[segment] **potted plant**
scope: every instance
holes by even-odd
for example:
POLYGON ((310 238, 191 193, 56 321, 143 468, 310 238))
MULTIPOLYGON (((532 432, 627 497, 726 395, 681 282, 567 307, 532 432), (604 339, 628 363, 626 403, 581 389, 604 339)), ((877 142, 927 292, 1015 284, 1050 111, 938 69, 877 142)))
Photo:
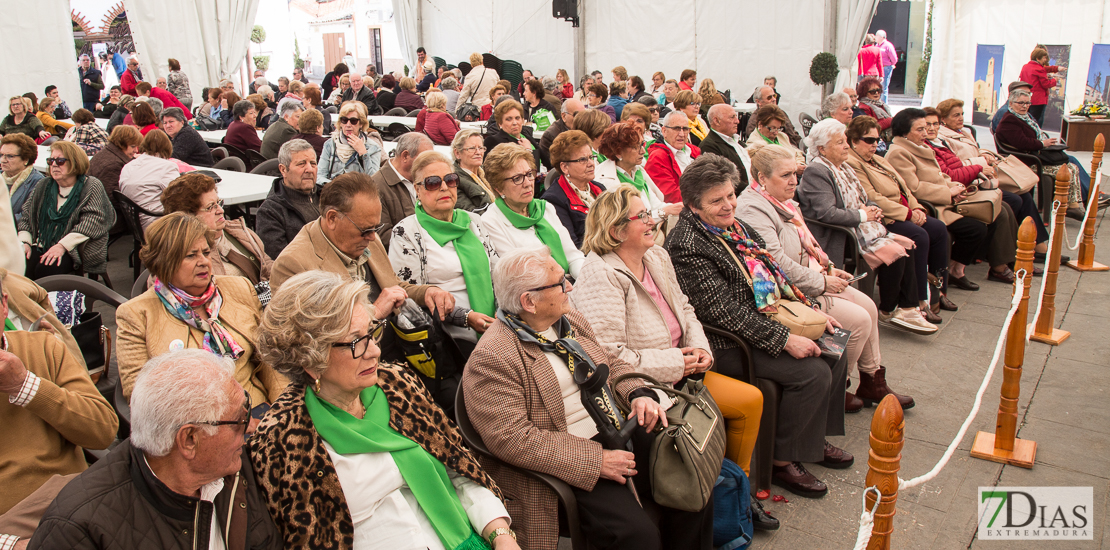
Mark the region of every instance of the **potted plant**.
POLYGON ((827 86, 835 82, 839 71, 838 63, 835 55, 827 52, 821 52, 814 56, 811 62, 810 73, 811 81, 822 87, 822 97, 827 96, 827 86))

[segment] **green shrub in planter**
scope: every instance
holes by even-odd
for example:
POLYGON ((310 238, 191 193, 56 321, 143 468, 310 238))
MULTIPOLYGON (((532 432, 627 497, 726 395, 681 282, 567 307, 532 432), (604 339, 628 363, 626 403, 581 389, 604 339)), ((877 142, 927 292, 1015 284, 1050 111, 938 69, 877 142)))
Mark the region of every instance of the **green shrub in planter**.
POLYGON ((812 82, 820 86, 834 82, 837 77, 839 70, 838 63, 835 55, 827 52, 820 52, 812 60, 810 70, 810 77, 812 82))

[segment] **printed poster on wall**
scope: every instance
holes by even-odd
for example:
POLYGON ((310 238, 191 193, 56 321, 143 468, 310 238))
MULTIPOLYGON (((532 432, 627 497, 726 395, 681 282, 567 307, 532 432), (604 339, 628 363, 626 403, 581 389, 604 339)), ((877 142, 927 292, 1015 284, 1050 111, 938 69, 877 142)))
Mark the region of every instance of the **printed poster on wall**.
POLYGON ((991 118, 1000 105, 1002 84, 1001 79, 1003 58, 1005 47, 1001 45, 988 45, 978 44, 977 49, 973 88, 972 121, 974 125, 988 126, 991 118))
POLYGON ((1060 131, 1062 118, 1065 112, 1065 91, 1068 68, 1070 60, 1070 45, 1045 45, 1049 55, 1049 66, 1054 65, 1059 68, 1058 73, 1048 75, 1056 79, 1057 85, 1048 91, 1048 101, 1045 111, 1043 129, 1047 131, 1060 131))
POLYGON ((1090 103, 1100 102, 1104 104, 1110 103, 1110 44, 1094 44, 1093 46, 1084 96, 1084 103, 1090 103))

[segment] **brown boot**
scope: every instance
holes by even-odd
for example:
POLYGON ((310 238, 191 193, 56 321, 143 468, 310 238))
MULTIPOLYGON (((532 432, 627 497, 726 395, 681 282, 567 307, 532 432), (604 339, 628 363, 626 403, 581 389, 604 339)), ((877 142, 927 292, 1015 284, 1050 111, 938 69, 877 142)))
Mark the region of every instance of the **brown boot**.
POLYGON ((845 399, 845 413, 859 413, 864 407, 864 402, 854 394, 850 392, 846 392, 845 399))
POLYGON ((855 395, 862 400, 865 405, 869 406, 882 400, 886 395, 891 394, 895 395, 904 411, 914 407, 915 403, 912 397, 908 396, 899 395, 892 391, 887 385, 885 378, 886 368, 881 366, 872 374, 860 372, 860 382, 855 395))

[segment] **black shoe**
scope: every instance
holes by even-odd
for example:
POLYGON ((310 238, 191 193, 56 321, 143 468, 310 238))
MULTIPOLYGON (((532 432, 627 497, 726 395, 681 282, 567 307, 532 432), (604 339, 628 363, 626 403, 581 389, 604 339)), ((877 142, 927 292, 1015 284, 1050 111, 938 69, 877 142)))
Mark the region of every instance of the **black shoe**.
MULTIPOLYGON (((1034 252, 1034 263, 1046 263, 1046 253, 1034 252)), ((1071 256, 1061 254, 1060 259, 1061 265, 1071 260, 1071 256)))
POLYGON ((751 495, 750 500, 750 509, 754 530, 771 531, 780 529, 780 521, 765 511, 758 499, 751 495))
POLYGON ((949 284, 956 287, 964 290, 973 291, 979 290, 979 285, 969 280, 966 275, 958 278, 951 276, 949 278, 949 284))
POLYGON ((1086 213, 1085 209, 1078 207, 1068 207, 1066 210, 1066 217, 1074 220, 1081 221, 1084 219, 1086 213))

